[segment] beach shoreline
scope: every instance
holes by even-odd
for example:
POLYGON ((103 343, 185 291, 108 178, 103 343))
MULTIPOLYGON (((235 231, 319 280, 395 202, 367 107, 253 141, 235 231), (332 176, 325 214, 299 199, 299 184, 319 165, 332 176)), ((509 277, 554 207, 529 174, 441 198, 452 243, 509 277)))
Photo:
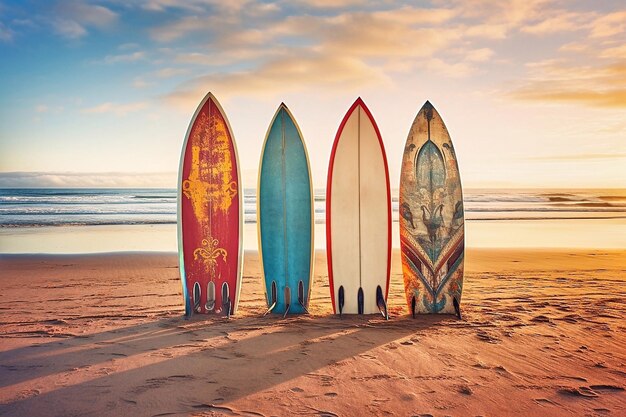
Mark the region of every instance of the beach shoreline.
POLYGON ((411 320, 405 303, 398 251, 394 249, 389 303, 390 319, 387 323, 379 316, 332 316, 324 251, 316 251, 315 277, 309 315, 260 317, 266 308, 258 257, 255 251, 246 251, 240 310, 231 320, 212 316, 198 316, 184 320, 176 253, 119 253, 76 255, 0 255, 1 300, 0 349, 0 415, 196 415, 423 415, 618 415, 624 412, 626 376, 625 306, 626 250, 468 249, 461 322, 452 316, 422 316, 411 320))

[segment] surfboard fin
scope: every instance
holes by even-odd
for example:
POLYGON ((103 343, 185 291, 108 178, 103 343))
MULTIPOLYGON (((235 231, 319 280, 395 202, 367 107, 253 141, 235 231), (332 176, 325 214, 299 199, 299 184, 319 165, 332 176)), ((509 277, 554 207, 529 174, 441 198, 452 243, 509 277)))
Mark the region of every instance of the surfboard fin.
POLYGON ((377 286, 376 295, 376 299, 378 308, 384 318, 387 320, 389 319, 386 302, 383 295, 382 288, 379 286, 377 286))
POLYGON ((229 288, 228 283, 224 282, 222 286, 222 307, 225 312, 227 316, 227 318, 230 318, 231 310, 231 304, 232 304, 231 300, 229 296, 229 288))
POLYGON ((358 309, 358 314, 364 314, 364 293, 362 287, 360 287, 358 291, 357 299, 358 309))
POLYGON ((286 286, 284 292, 285 300, 285 304, 286 306, 285 311, 283 317, 284 318, 286 317, 289 311, 291 303, 291 294, 290 287, 286 286))
POLYGON ((216 301, 215 296, 215 283, 211 280, 207 285, 207 300, 205 306, 205 308, 207 312, 212 311, 215 309, 215 305, 216 301))
POLYGON ((265 316, 271 312, 276 306, 277 302, 277 291, 276 282, 272 280, 271 293, 271 300, 272 302, 267 311, 262 315, 265 316))
POLYGON ((193 293, 194 303, 193 302, 194 308, 194 313, 200 313, 201 309, 200 305, 201 291, 200 285, 197 281, 196 283, 195 281, 193 289, 193 293))
POLYGON ((344 287, 342 286, 341 285, 338 291, 338 303, 339 313, 341 317, 345 300, 344 287))
POLYGON ((453 300, 453 304, 455 309, 456 315, 458 319, 462 319, 460 308, 460 305, 456 297, 454 297, 453 300))
POLYGON ((416 298, 417 297, 413 296, 411 302, 411 308, 412 318, 415 319, 416 315, 416 298))
POLYGON ((304 293, 304 287, 303 282, 301 279, 298 284, 298 300, 300 305, 304 310, 307 314, 310 314, 305 304, 304 293))

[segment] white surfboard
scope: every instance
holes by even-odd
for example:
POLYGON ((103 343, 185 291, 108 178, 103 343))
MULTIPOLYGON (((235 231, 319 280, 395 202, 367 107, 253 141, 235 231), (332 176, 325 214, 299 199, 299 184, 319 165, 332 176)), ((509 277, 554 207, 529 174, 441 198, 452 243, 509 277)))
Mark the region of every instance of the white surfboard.
POLYGON ((391 250, 391 207, 389 177, 385 150, 378 128, 370 112, 359 97, 348 111, 339 128, 332 148, 327 182, 326 217, 327 252, 331 297, 335 313, 364 314, 383 312, 380 306, 380 297, 386 302, 389 286, 391 250), (359 296, 363 299, 362 310, 359 305, 359 296))

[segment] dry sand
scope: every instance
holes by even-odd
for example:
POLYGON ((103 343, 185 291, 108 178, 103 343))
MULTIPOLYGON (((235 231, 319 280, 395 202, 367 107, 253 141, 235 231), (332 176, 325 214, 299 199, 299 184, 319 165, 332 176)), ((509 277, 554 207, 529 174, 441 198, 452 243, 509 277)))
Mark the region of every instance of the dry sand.
POLYGON ((314 416, 415 415, 452 416, 561 416, 626 416, 626 252, 606 251, 473 250, 468 253, 463 305, 463 321, 450 316, 423 316, 411 320, 405 307, 398 253, 394 253, 390 299, 391 319, 387 322, 376 316, 340 318, 331 314, 325 253, 317 253, 316 274, 310 315, 284 318, 276 316, 261 317, 265 305, 257 254, 247 252, 239 315, 230 319, 202 315, 184 321, 176 256, 172 254, 45 255, 0 257, 0 416, 167 416, 171 415, 314 416))

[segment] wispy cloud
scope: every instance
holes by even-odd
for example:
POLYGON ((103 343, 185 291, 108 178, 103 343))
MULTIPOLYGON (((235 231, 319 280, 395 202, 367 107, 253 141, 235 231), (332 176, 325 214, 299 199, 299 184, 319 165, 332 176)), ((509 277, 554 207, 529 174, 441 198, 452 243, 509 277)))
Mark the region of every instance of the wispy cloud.
POLYGON ((65 107, 61 106, 50 106, 46 104, 37 104, 34 109, 35 112, 40 114, 49 113, 57 114, 63 111, 65 107))
POLYGON ((90 4, 75 0, 66 0, 58 2, 54 10, 54 14, 51 20, 52 25, 58 34, 68 39, 78 39, 87 35, 89 27, 95 27, 101 29, 108 27, 116 22, 118 16, 115 12, 103 6, 90 4))
POLYGON ((626 60, 626 43, 618 46, 613 47, 609 47, 605 49, 600 49, 598 56, 601 58, 610 59, 615 59, 626 60))
POLYGON ((106 102, 99 105, 81 110, 82 113, 87 114, 113 114, 119 116, 124 116, 130 113, 139 111, 147 107, 147 102, 138 102, 121 104, 109 102, 106 102))
POLYGON ((162 79, 175 77, 189 73, 189 70, 184 68, 179 68, 167 67, 159 70, 154 73, 154 75, 158 78, 162 78, 162 79))
POLYGON ((171 172, 139 173, 131 172, 98 172, 94 173, 84 172, 79 173, 73 172, 0 172, 0 188, 56 187, 60 188, 71 187, 103 187, 120 188, 132 186, 133 187, 174 187, 176 183, 176 172, 171 172))
POLYGON ((529 64, 530 76, 521 86, 509 93, 510 97, 521 100, 547 102, 565 102, 576 103, 599 107, 610 107, 619 108, 626 107, 626 62, 600 66, 581 66, 569 65, 553 60, 529 64))
POLYGON ((591 38, 605 38, 621 34, 626 31, 626 11, 617 11, 619 12, 610 13, 603 16, 599 17, 593 22, 591 34, 591 38))
POLYGON ((132 86, 137 89, 143 89, 151 86, 153 84, 152 83, 148 81, 143 77, 135 77, 132 82, 132 86))
POLYGON ((335 9, 344 8, 352 6, 357 6, 366 4, 368 2, 365 0, 293 0, 287 3, 294 4, 300 6, 307 6, 312 8, 321 9, 335 9))
MULTIPOLYGON (((176 58, 178 62, 218 66, 225 63, 246 60, 253 66, 250 70, 225 72, 213 70, 182 85, 168 96, 169 101, 180 104, 185 98, 196 100, 199 91, 204 91, 215 85, 230 93, 265 94, 272 91, 291 91, 318 86, 330 86, 344 90, 377 83, 389 84, 389 78, 384 72, 395 69, 407 71, 407 61, 423 67, 425 62, 443 67, 450 73, 465 74, 470 71, 467 63, 446 64, 441 60, 418 60, 418 58, 430 58, 461 37, 458 30, 441 30, 431 26, 450 20, 455 13, 446 9, 425 9, 409 7, 400 8, 369 13, 357 12, 341 12, 333 16, 302 15, 290 16, 262 27, 245 29, 237 32, 230 26, 240 24, 238 20, 219 19, 222 30, 215 33, 211 52, 195 52, 179 54, 176 58), (295 47, 293 43, 307 45, 295 47)), ((201 17, 183 18, 152 33, 159 40, 171 40, 195 30, 206 30, 206 24, 201 17)), ((485 60, 490 52, 485 48, 467 59, 485 60)))
POLYGON ((616 153, 596 153, 574 154, 553 155, 547 156, 539 156, 524 158, 531 160, 558 161, 580 161, 603 160, 622 159, 626 159, 626 153, 614 152, 616 153))
POLYGON ((107 64, 124 63, 135 62, 146 59, 146 52, 142 51, 137 51, 130 53, 126 54, 108 55, 100 62, 107 64))
POLYGON ((445 0, 440 2, 458 10, 464 17, 478 19, 492 23, 498 21, 508 25, 520 25, 528 21, 541 17, 551 2, 550 0, 512 0, 505 2, 497 0, 445 0))
POLYGON ((334 91, 340 89, 344 91, 351 90, 364 85, 388 81, 384 74, 358 60, 348 57, 341 57, 330 55, 321 56, 312 53, 304 55, 296 55, 274 60, 251 72, 222 73, 206 75, 192 80, 176 91, 165 97, 168 102, 184 107, 196 102, 201 95, 217 86, 228 95, 244 93, 249 94, 271 94, 299 91, 303 88, 310 88, 314 86, 323 86, 334 91))
POLYGON ((13 40, 15 32, 5 25, 4 23, 0 22, 0 42, 9 42, 13 40))
POLYGON ((153 29, 151 33, 154 39, 161 42, 171 42, 189 34, 195 32, 207 31, 220 24, 220 20, 210 16, 203 17, 193 16, 185 17, 175 22, 153 29))
POLYGON ((589 28, 594 16, 597 14, 593 13, 580 13, 568 12, 564 10, 554 10, 554 16, 544 18, 536 23, 526 25, 520 29, 523 31, 531 34, 544 36, 561 32, 567 32, 584 30, 589 28))

